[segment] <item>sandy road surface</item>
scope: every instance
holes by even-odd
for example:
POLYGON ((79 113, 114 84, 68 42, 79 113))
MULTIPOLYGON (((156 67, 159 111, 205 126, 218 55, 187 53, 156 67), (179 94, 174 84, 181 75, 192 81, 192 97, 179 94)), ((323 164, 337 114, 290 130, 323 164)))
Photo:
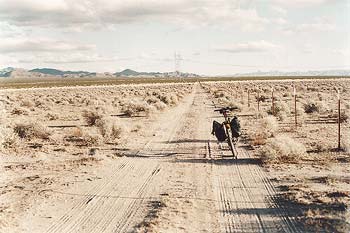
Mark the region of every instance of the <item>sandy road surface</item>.
POLYGON ((112 164, 99 170, 99 179, 86 183, 82 183, 64 191, 57 191, 54 198, 46 205, 39 206, 35 211, 41 214, 35 214, 21 223, 19 229, 29 232, 298 232, 299 230, 293 219, 288 217, 285 210, 279 207, 273 199, 274 189, 267 176, 242 143, 238 147, 239 153, 238 160, 234 161, 229 155, 229 149, 220 150, 210 133, 211 121, 216 118, 220 119, 218 114, 213 112, 214 107, 207 93, 196 84, 195 91, 180 105, 164 113, 150 129, 154 136, 132 139, 127 148, 119 151, 125 155, 115 160, 112 164))

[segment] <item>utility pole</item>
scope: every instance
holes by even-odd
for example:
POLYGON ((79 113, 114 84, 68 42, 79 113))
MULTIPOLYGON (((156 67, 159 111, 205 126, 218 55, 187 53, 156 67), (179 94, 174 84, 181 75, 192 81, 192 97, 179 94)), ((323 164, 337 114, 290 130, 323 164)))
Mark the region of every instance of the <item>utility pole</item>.
POLYGON ((174 66, 175 70, 174 73, 176 77, 180 77, 181 79, 180 67, 181 63, 180 65, 182 59, 181 56, 181 54, 177 52, 175 52, 174 57, 174 66))

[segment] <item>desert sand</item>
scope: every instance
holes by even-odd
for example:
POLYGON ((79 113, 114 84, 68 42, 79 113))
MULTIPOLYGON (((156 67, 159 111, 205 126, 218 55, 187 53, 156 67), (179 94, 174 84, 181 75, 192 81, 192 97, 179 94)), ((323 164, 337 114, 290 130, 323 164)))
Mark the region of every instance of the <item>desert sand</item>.
POLYGON ((346 136, 350 128, 345 118, 342 124, 343 139, 341 151, 337 151, 337 124, 335 116, 337 103, 334 86, 342 87, 342 104, 345 117, 349 109, 349 81, 297 81, 299 125, 294 129, 292 82, 285 81, 235 82, 222 82, 133 85, 2 90, 0 95, 2 107, 1 128, 2 146, 0 160, 0 232, 323 232, 346 232, 349 228, 350 154, 346 136), (238 106, 238 111, 233 112, 241 120, 243 136, 237 145, 238 159, 234 160, 226 143, 221 149, 211 133, 212 120, 223 121, 223 117, 213 110, 219 106, 238 106), (276 105, 282 110, 267 114, 271 109, 270 86, 274 87, 276 105), (310 100, 325 105, 310 113, 306 114, 310 100), (259 103, 258 111, 256 99, 259 95, 266 98, 259 103), (289 149, 281 149, 281 145, 291 145, 289 149), (247 93, 250 89, 249 108, 247 93))

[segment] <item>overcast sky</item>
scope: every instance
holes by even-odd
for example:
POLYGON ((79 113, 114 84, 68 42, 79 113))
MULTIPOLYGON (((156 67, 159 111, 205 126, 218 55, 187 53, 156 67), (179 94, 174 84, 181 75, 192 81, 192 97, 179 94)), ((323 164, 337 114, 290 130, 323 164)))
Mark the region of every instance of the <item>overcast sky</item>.
POLYGON ((174 71, 174 52, 181 54, 180 71, 211 75, 220 74, 232 74, 240 72, 279 70, 283 71, 306 70, 350 69, 350 0, 177 0, 21 0, 0 0, 0 69, 8 66, 25 68, 48 67, 69 70, 84 70, 102 72, 114 72, 128 68, 140 71, 174 71))

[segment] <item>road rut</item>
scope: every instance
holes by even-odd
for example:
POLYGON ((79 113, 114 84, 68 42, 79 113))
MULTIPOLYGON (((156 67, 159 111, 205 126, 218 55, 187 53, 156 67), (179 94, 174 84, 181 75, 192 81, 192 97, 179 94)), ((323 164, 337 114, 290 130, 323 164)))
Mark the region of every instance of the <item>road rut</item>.
POLYGON ((226 144, 220 149, 214 138, 210 133, 212 120, 222 120, 218 113, 213 113, 214 107, 211 98, 199 85, 195 84, 194 92, 178 106, 166 112, 153 127, 153 137, 136 139, 130 151, 125 153, 123 157, 117 159, 102 178, 73 192, 56 192, 66 201, 66 205, 57 205, 57 208, 65 206, 60 216, 49 221, 40 223, 46 232, 297 232, 301 231, 296 223, 278 203, 274 198, 275 192, 273 185, 252 154, 243 143, 238 143, 239 159, 234 161, 226 144))

